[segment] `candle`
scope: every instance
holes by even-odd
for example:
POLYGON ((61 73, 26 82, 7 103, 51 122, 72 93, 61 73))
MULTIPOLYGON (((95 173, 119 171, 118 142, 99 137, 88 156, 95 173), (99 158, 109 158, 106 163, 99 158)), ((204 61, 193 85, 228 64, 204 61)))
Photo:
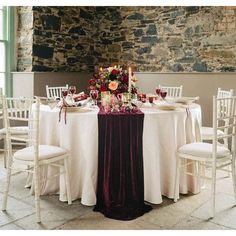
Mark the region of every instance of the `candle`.
POLYGON ((100 68, 100 72, 103 72, 103 68, 101 66, 100 68))
POLYGON ((132 75, 131 68, 130 66, 128 70, 129 72, 129 77, 128 90, 129 94, 131 91, 131 79, 132 75))

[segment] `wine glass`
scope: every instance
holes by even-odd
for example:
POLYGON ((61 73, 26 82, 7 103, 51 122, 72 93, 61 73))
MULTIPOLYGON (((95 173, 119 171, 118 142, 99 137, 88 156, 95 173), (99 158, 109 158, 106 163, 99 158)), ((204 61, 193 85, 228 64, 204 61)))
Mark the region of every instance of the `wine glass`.
POLYGON ((68 94, 68 89, 63 89, 62 91, 62 95, 64 99, 65 99, 68 94))
POLYGON ((159 97, 161 94, 161 90, 158 86, 156 89, 156 93, 159 97))
POLYGON ((95 107, 97 104, 98 92, 99 91, 95 89, 90 91, 90 95, 93 100, 95 107))
POLYGON ((73 95, 76 91, 76 86, 71 86, 70 85, 69 90, 72 95, 73 97, 73 95))
POLYGON ((165 98, 167 95, 167 91, 161 91, 160 96, 161 94, 162 99, 165 100, 165 98))
POLYGON ((146 94, 142 94, 141 101, 143 103, 147 102, 146 101, 146 94))
POLYGON ((154 100, 154 97, 150 96, 152 97, 149 97, 149 103, 151 103, 152 104, 154 100))

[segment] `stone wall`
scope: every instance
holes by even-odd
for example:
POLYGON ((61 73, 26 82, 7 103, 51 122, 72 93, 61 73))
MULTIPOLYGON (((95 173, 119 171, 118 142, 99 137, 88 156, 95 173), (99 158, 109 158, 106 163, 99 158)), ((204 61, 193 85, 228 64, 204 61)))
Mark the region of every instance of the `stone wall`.
POLYGON ((32 55, 33 35, 33 16, 32 7, 20 7, 18 8, 17 9, 18 21, 17 36, 18 34, 17 41, 17 47, 18 51, 17 60, 17 70, 20 71, 31 71, 32 69, 32 59, 33 59, 32 55))
MULTIPOLYGON (((92 71, 95 65, 106 66, 113 64, 132 65, 136 71, 165 72, 231 72, 236 71, 236 7, 121 7, 71 7, 32 7, 33 21, 33 34, 32 55, 19 51, 18 70, 27 71, 92 71), (24 65, 24 61, 28 61, 32 60, 32 66, 24 65)), ((18 32, 24 31, 24 27, 21 27, 18 32)), ((23 10, 18 11, 20 17, 23 10)))
POLYGON ((98 32, 98 37, 96 49, 100 54, 98 61, 102 64, 116 63, 133 65, 137 71, 180 72, 190 72, 194 71, 201 72, 213 72, 236 71, 236 7, 112 7, 108 8, 102 7, 97 7, 96 10, 101 26, 98 32))
MULTIPOLYGON (((22 36, 21 32, 25 32, 29 25, 33 25, 33 30, 27 33, 32 36, 27 42, 30 46, 27 48, 30 53, 24 53, 19 50, 18 63, 18 71, 68 71, 72 72, 81 71, 92 71, 94 68, 94 64, 97 64, 96 53, 94 50, 94 35, 96 29, 93 24, 95 7, 55 7, 57 6, 49 7, 42 7, 38 6, 36 7, 31 7, 31 13, 33 17, 32 19, 28 19, 26 26, 19 24, 18 29, 19 37, 22 41, 22 36), (31 66, 22 66, 21 60, 31 60, 31 66)), ((18 12, 19 20, 21 17, 21 12, 24 11, 25 7, 18 7, 18 12)))

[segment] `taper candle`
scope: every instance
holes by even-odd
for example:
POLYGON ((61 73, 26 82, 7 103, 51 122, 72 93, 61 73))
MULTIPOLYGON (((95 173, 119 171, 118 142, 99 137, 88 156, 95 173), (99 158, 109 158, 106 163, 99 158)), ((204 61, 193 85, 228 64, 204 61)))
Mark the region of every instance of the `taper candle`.
POLYGON ((129 81, 128 86, 128 92, 131 93, 131 81, 132 73, 131 68, 130 66, 128 70, 129 72, 129 79, 128 83, 129 81))

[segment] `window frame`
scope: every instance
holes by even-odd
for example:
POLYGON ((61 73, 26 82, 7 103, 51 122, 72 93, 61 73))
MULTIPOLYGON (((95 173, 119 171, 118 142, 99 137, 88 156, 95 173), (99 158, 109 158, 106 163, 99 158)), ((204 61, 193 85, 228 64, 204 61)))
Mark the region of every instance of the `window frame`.
POLYGON ((3 72, 5 75, 5 88, 2 89, 5 91, 6 96, 12 96, 12 76, 11 72, 15 69, 14 57, 15 45, 15 11, 14 7, 5 6, 1 9, 0 9, 3 13, 3 39, 0 39, 0 42, 4 44, 5 50, 5 72, 3 72))

